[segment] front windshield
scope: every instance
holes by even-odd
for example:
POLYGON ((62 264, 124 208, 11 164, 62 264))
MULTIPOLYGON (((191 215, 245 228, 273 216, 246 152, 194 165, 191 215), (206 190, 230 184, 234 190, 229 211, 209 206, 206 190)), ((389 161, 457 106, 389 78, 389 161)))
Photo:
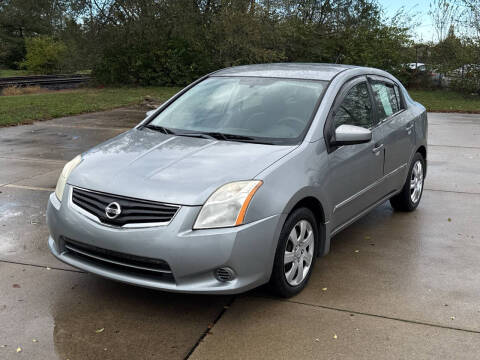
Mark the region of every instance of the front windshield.
POLYGON ((176 100, 151 121, 148 125, 166 128, 177 133, 218 133, 236 136, 234 140, 240 141, 245 140, 268 140, 272 143, 281 144, 295 143, 308 126, 316 104, 328 82, 322 81, 245 77, 210 77, 196 85, 176 100))

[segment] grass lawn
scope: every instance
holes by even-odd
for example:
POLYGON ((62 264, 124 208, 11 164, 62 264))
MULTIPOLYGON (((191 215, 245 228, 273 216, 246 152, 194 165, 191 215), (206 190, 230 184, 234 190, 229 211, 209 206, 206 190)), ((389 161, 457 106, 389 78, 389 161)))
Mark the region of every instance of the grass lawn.
MULTIPOLYGON (((161 103, 177 92, 180 88, 166 87, 123 87, 121 88, 114 88, 94 89, 90 88, 14 96, 0 96, 0 126, 30 123, 36 120, 42 120, 83 113, 110 109, 118 107, 141 104, 147 96, 155 99, 155 103, 161 103)), ((463 95, 455 92, 441 91, 411 90, 409 92, 413 99, 423 104, 429 111, 440 112, 457 112, 480 113, 480 95, 463 95)))
POLYGON ((166 100, 178 91, 180 88, 166 87, 144 87, 128 88, 83 89, 13 96, 0 96, 0 126, 12 125, 30 123, 35 120, 42 120, 83 113, 110 109, 118 107, 141 104, 147 96, 155 99, 155 103, 160 103, 166 100))
POLYGON ((23 76, 27 75, 27 72, 24 70, 18 70, 4 69, 0 69, 0 78, 3 77, 8 77, 23 76))
POLYGON ((480 113, 480 95, 466 95, 451 91, 433 90, 409 90, 409 93, 412 98, 425 106, 429 112, 455 112, 476 113, 480 113))

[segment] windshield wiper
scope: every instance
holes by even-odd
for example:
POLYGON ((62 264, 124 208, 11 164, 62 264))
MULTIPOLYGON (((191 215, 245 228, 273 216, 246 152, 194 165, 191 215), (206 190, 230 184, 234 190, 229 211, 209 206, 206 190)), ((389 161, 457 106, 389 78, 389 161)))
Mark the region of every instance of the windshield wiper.
POLYGON ((222 136, 225 140, 229 140, 243 142, 255 143, 260 144, 273 145, 276 143, 269 141, 267 141, 263 139, 250 136, 232 134, 220 133, 216 133, 222 136))
POLYGON ((146 124, 148 125, 143 126, 149 129, 162 132, 166 134, 169 134, 176 135, 176 133, 170 129, 162 126, 150 124, 146 124))
POLYGON ((174 135, 181 136, 192 137, 208 139, 213 140, 218 140, 218 138, 213 136, 208 133, 202 133, 204 132, 196 133, 190 133, 186 132, 188 133, 177 133, 174 135))
MULTIPOLYGON (((199 133, 195 133, 194 135, 199 137, 203 137, 207 138, 208 137, 214 139, 226 141, 230 140, 232 141, 245 142, 263 144, 272 145, 275 143, 254 137, 249 136, 232 134, 217 132, 201 132, 199 133)), ((190 134, 185 134, 188 135, 190 134)))
POLYGON ((255 143, 272 145, 275 143, 266 141, 249 136, 232 134, 217 132, 175 132, 168 128, 161 126, 149 124, 144 127, 154 130, 163 132, 166 134, 170 134, 178 136, 182 136, 191 137, 201 138, 213 140, 218 140, 227 141, 229 140, 234 141, 255 143))

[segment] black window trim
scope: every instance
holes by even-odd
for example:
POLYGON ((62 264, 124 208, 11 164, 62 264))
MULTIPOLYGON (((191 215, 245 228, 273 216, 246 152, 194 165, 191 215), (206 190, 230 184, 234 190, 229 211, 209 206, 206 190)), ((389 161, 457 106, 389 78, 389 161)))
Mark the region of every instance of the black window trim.
MULTIPOLYGON (((324 127, 324 140, 326 145, 327 151, 329 154, 339 148, 339 146, 332 146, 331 142, 334 136, 334 125, 333 118, 336 110, 338 106, 343 100, 347 94, 350 89, 359 84, 365 82, 369 93, 369 100, 373 110, 375 109, 374 104, 372 91, 369 83, 366 74, 362 74, 348 79, 343 83, 340 89, 337 93, 330 109, 327 116, 324 127)), ((375 120, 375 111, 372 111, 372 126, 367 129, 371 130, 376 127, 375 120)))
POLYGON ((398 92, 400 96, 400 106, 401 106, 400 110, 396 112, 381 120, 378 120, 378 112, 376 106, 376 101, 373 101, 375 109, 374 118, 375 116, 375 127, 381 126, 386 123, 390 121, 395 117, 401 113, 407 110, 407 108, 402 89, 396 82, 389 78, 378 75, 367 75, 369 86, 371 90, 372 100, 374 100, 374 94, 372 86, 372 82, 377 82, 389 84, 398 88, 398 92))

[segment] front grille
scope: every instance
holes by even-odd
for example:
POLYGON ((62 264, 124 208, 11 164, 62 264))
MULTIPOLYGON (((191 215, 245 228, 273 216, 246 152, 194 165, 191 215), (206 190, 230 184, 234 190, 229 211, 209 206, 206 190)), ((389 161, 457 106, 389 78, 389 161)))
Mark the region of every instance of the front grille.
POLYGON ((119 196, 105 193, 87 190, 77 188, 73 188, 72 197, 72 202, 79 207, 97 217, 103 223, 118 226, 141 224, 164 223, 168 223, 174 216, 179 208, 178 206, 165 204, 151 201, 119 196), (112 219, 107 217, 106 210, 107 206, 113 203, 117 203, 120 207, 120 214, 116 217, 112 219))
POLYGON ((100 266, 117 272, 121 272, 131 274, 136 274, 156 280, 174 282, 174 278, 170 267, 166 261, 159 259, 144 257, 122 253, 77 242, 73 240, 64 238, 64 246, 65 250, 64 254, 85 262, 100 266))

